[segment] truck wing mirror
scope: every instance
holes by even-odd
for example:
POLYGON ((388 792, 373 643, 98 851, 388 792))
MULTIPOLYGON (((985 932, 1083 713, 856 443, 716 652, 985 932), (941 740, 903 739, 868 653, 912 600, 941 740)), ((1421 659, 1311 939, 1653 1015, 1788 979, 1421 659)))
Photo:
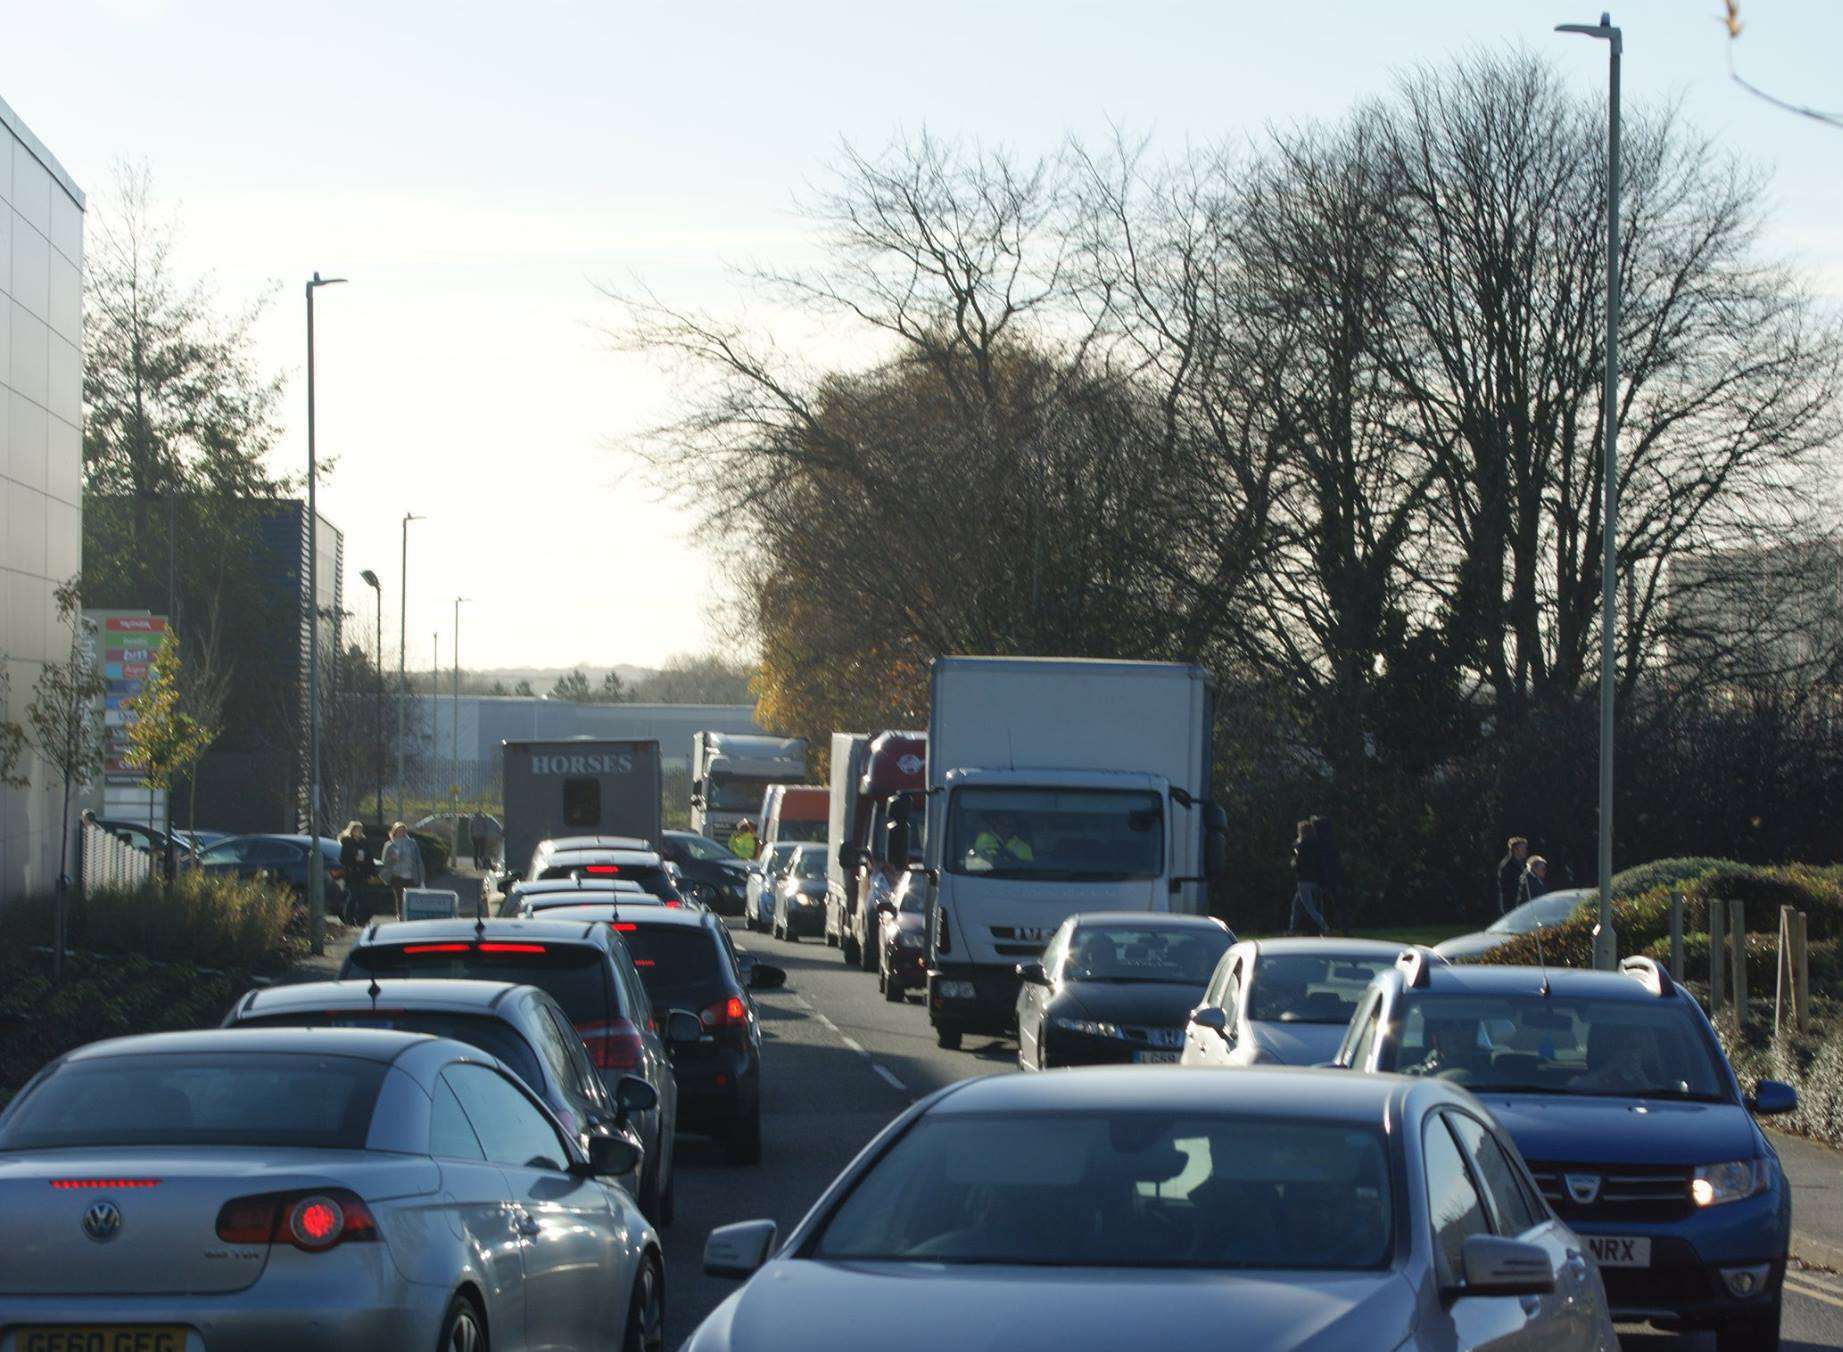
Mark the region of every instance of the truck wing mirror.
POLYGON ((847 871, 853 870, 863 864, 866 860, 868 852, 860 847, 847 843, 839 845, 838 854, 838 861, 841 868, 847 871))
POLYGON ((1205 811, 1205 856, 1204 865, 1206 876, 1211 879, 1219 878, 1227 872, 1228 825, 1226 812, 1217 804, 1209 803, 1205 811))
POLYGON ((909 860, 911 856, 911 832, 909 824, 904 820, 898 820, 891 823, 888 832, 887 846, 889 857, 896 860, 909 860))

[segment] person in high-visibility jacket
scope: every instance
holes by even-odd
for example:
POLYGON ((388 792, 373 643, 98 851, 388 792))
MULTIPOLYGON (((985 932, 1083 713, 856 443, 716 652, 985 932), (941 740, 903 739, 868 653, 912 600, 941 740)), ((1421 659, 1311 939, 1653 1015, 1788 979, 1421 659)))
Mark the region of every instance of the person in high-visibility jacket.
POLYGON ((746 860, 753 860, 757 852, 758 840, 752 824, 745 818, 737 824, 729 840, 730 849, 737 857, 746 860))
POLYGON ((973 857, 984 862, 989 867, 998 867, 1003 863, 1034 862, 1034 851, 1028 841, 1017 834, 1013 820, 1007 815, 995 815, 976 836, 971 851, 973 857))

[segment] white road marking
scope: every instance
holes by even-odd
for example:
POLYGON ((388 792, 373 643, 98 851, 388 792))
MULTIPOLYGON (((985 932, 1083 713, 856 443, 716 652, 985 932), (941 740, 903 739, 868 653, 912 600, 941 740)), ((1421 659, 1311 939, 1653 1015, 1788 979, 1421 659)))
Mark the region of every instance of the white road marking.
POLYGON ((873 1063, 871 1069, 897 1091, 905 1094, 908 1092, 905 1084, 894 1074, 880 1063, 873 1063))
POLYGON ((858 1054, 868 1058, 869 1054, 863 1046, 854 1039, 847 1035, 840 1034, 841 1039, 846 1046, 858 1054))

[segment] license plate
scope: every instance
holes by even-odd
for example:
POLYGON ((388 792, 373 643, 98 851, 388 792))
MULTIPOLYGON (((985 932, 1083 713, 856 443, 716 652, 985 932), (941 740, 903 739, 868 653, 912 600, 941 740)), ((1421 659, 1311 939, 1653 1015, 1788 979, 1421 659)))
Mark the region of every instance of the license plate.
POLYGON ((1170 1064, 1178 1062, 1180 1053, 1174 1050, 1168 1051, 1135 1051, 1132 1055, 1133 1063, 1159 1063, 1170 1064))
POLYGON ((1644 1268, 1650 1265, 1651 1239, 1644 1237, 1627 1238, 1603 1236, 1584 1236, 1591 1252, 1600 1266, 1615 1268, 1644 1268))
POLYGON ((185 1352, 186 1328, 177 1326, 93 1325, 19 1327, 12 1330, 17 1352, 185 1352))

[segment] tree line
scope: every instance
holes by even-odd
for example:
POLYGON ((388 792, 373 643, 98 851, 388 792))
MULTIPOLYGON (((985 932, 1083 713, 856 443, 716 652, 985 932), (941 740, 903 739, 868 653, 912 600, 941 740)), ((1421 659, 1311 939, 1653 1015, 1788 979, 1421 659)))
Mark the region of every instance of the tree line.
MULTIPOLYGON (((1509 53, 1412 72, 1333 122, 1282 126, 1165 156, 1124 137, 1038 156, 920 134, 871 155, 848 147, 806 209, 820 247, 813 267, 745 274, 751 297, 800 314, 863 355, 851 363, 813 364, 733 321, 627 293, 616 337, 673 364, 685 402, 642 446, 661 482, 700 503, 759 641, 761 716, 792 734, 915 723, 925 717, 927 662, 940 653, 1032 653, 1197 660, 1219 678, 1218 765, 1241 847, 1223 902, 1240 913, 1281 905, 1292 820, 1319 812, 1338 818, 1350 883, 1343 917, 1478 909, 1504 835, 1532 835, 1584 884, 1592 874, 1602 525, 1604 113, 1534 57, 1509 53)), ((1832 718, 1840 642, 1831 476, 1843 345, 1801 276, 1762 247, 1764 177, 1666 107, 1626 114, 1618 541, 1621 864, 1654 852, 1835 854, 1828 822, 1843 803, 1832 718), (1823 753, 1756 765, 1760 731, 1823 753)))

